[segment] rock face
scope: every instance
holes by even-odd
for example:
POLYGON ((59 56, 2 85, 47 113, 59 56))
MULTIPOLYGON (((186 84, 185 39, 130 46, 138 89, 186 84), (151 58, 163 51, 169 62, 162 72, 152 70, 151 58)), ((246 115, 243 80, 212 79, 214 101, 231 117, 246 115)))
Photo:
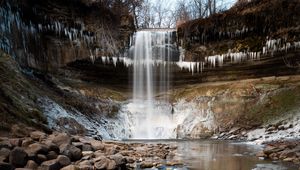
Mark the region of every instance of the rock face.
MULTIPOLYGON (((132 169, 137 168, 136 164, 142 160, 146 161, 153 166, 160 165, 166 165, 173 161, 174 158, 166 160, 167 155, 174 155, 177 148, 164 144, 145 144, 133 143, 103 142, 87 137, 66 135, 75 142, 69 143, 64 143, 60 144, 60 154, 56 158, 45 156, 49 155, 52 149, 59 146, 52 141, 58 137, 67 136, 63 133, 56 133, 56 132, 50 135, 43 135, 45 140, 41 141, 34 140, 34 143, 23 148, 14 145, 11 152, 8 148, 2 148, 0 151, 0 158, 9 156, 9 160, 4 159, 0 161, 0 169, 2 170, 20 168, 50 170, 57 170, 61 169, 66 170, 75 170, 84 169, 88 170, 93 169, 106 169, 110 170, 119 169, 132 169), (88 145, 93 146, 93 151, 82 151, 80 148, 84 145, 88 145), (47 149, 40 153, 41 149, 32 152, 33 148, 42 148, 36 146, 46 146, 47 149), (28 157, 25 151, 31 151, 28 157), (156 157, 153 161, 152 157, 156 157)), ((37 139, 36 135, 30 135, 32 139, 37 139)), ((10 141, 9 137, 4 140, 10 141)))
POLYGON ((2 35, 0 41, 0 48, 15 57, 22 66, 26 66, 44 71, 53 70, 58 67, 64 66, 69 63, 78 59, 91 58, 93 60, 95 56, 108 55, 116 55, 118 51, 126 46, 128 38, 134 29, 133 19, 130 15, 121 13, 116 14, 110 9, 98 1, 72 0, 61 1, 57 0, 52 1, 48 0, 43 2, 32 0, 24 1, 2 1, 0 9, 0 17, 3 22, 1 24, 0 34, 2 35))
POLYGON ((204 68, 202 73, 196 74, 192 77, 175 70, 176 74, 174 80, 180 83, 180 79, 188 80, 191 82, 199 82, 242 79, 246 78, 261 77, 275 75, 280 75, 299 74, 299 57, 298 59, 300 36, 299 32, 300 14, 300 3, 296 0, 252 0, 241 6, 236 5, 227 11, 213 15, 207 18, 189 21, 177 27, 178 41, 185 49, 185 61, 196 61, 204 68))

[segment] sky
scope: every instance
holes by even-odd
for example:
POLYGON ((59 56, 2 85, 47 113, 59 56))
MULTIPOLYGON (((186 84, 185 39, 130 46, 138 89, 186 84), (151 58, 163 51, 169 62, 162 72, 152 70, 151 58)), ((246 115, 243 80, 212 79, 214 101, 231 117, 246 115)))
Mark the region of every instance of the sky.
MULTIPOLYGON (((223 3, 228 7, 232 6, 237 0, 216 0, 218 4, 223 3)), ((166 4, 170 6, 170 8, 175 8, 175 5, 178 0, 162 0, 165 1, 166 4)), ((153 3, 154 3, 158 0, 149 0, 153 3)))

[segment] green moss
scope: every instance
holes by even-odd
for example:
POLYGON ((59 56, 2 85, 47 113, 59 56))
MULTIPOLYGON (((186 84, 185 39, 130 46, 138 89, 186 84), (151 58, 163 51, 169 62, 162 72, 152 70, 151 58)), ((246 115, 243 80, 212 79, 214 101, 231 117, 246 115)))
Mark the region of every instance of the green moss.
POLYGON ((244 117, 246 121, 254 121, 258 122, 262 124, 267 123, 271 121, 279 118, 289 113, 295 109, 299 107, 300 102, 300 88, 296 87, 295 89, 282 90, 271 96, 267 98, 261 103, 257 103, 253 105, 251 104, 247 107, 245 116, 244 117))

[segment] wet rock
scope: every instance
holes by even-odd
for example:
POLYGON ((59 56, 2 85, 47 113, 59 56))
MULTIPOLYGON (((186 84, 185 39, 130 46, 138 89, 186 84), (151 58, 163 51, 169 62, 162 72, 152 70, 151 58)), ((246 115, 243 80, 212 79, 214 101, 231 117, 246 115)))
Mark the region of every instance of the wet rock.
POLYGON ((106 169, 107 168, 109 163, 109 159, 105 158, 107 157, 101 156, 103 157, 99 157, 95 159, 95 161, 94 165, 95 169, 99 170, 106 169))
POLYGON ((9 159, 9 163, 16 167, 24 167, 26 165, 28 157, 27 153, 21 148, 20 147, 16 147, 10 152, 9 159))
POLYGON ((81 166, 85 165, 92 166, 92 162, 90 160, 86 160, 81 162, 80 161, 79 166, 81 166))
POLYGON ((59 147, 51 141, 47 141, 44 143, 48 149, 48 151, 53 151, 57 153, 61 152, 60 151, 59 147))
POLYGON ((57 160, 62 167, 64 167, 71 164, 71 161, 67 156, 63 155, 59 155, 57 158, 57 160))
POLYGON ((5 148, 1 148, 0 151, 0 158, 4 159, 1 161, 6 161, 7 160, 9 156, 11 151, 9 150, 11 149, 5 148))
POLYGON ((6 148, 11 149, 12 147, 12 146, 8 139, 0 141, 0 148, 6 148))
POLYGON ((28 160, 27 164, 26 164, 25 168, 33 169, 37 169, 38 168, 38 164, 32 160, 28 160))
POLYGON ((268 146, 264 149, 263 153, 264 151, 264 154, 269 155, 272 153, 281 151, 284 149, 280 148, 277 148, 272 146, 268 146))
POLYGON ((91 141, 91 147, 92 147, 94 151, 100 150, 104 150, 104 144, 100 141, 96 140, 92 140, 94 141, 91 141))
POLYGON ((72 145, 80 149, 82 149, 83 145, 83 143, 79 142, 72 142, 72 145))
POLYGON ((125 165, 127 162, 125 157, 124 157, 120 154, 116 154, 109 157, 109 158, 115 161, 115 162, 117 166, 125 165))
POLYGON ((60 146, 60 152, 61 154, 66 156, 70 158, 71 160, 75 160, 75 161, 80 159, 82 156, 81 150, 78 148, 72 145, 66 144, 64 144, 60 146))
POLYGON ((93 149, 91 145, 87 144, 83 144, 82 149, 82 151, 92 151, 93 149))
POLYGON ((22 147, 27 147, 35 142, 30 138, 27 138, 23 140, 22 143, 22 147))
POLYGON ((36 158, 36 162, 39 164, 41 164, 43 162, 48 160, 46 156, 46 155, 41 154, 37 154, 36 158))
POLYGON ((14 170, 15 169, 11 164, 3 162, 0 162, 0 169, 3 170, 14 170))
POLYGON ((21 146, 22 144, 22 139, 18 138, 12 138, 14 139, 9 139, 9 141, 12 146, 12 147, 21 146))
POLYGON ((82 151, 82 155, 83 157, 88 156, 94 155, 92 154, 95 152, 91 151, 82 151))
POLYGON ((60 170, 82 170, 77 166, 73 165, 69 165, 65 167, 60 170))
POLYGON ((41 141, 41 140, 46 138, 47 135, 43 132, 39 131, 33 131, 35 132, 31 132, 30 135, 31 138, 36 141, 41 141))
POLYGON ((157 166, 151 162, 141 162, 140 164, 140 168, 151 168, 155 166, 157 166))
POLYGON ((107 170, 113 170, 117 168, 117 165, 115 161, 113 160, 109 160, 108 167, 107 165, 107 170))
POLYGON ((48 150, 46 146, 42 144, 38 143, 35 143, 30 145, 25 149, 27 150, 25 150, 30 157, 33 156, 37 155, 38 154, 47 154, 48 150))
POLYGON ((94 167, 90 165, 80 165, 79 168, 81 170, 94 170, 94 167))
POLYGON ((60 169, 60 165, 57 159, 52 160, 46 161, 41 164, 41 169, 46 170, 58 170, 60 169))
POLYGON ((50 151, 47 155, 47 159, 50 160, 52 159, 56 159, 58 155, 55 151, 50 151))
POLYGON ((62 145, 63 144, 71 144, 71 137, 65 133, 59 133, 59 134, 54 137, 53 136, 52 142, 58 146, 62 145))

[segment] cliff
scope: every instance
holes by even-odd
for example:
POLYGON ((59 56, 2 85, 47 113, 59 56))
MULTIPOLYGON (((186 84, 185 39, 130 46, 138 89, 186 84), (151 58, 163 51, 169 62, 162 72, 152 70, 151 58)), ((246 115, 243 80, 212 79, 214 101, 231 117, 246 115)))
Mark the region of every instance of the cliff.
POLYGON ((133 17, 128 13, 115 11, 103 5, 100 1, 82 0, 54 0, 39 1, 35 0, 15 1, 8 1, 1 1, 0 15, 1 21, 0 32, 1 36, 0 41, 0 48, 15 58, 21 66, 28 67, 44 71, 54 70, 76 60, 89 58, 93 61, 98 56, 103 56, 118 55, 121 50, 127 47, 129 37, 135 29, 133 22, 133 17))
POLYGON ((236 5, 227 11, 213 15, 207 18, 189 21, 177 27, 178 42, 185 48, 185 61, 195 61, 200 63, 204 69, 203 73, 195 75, 194 79, 187 75, 181 76, 192 82, 214 81, 221 80, 232 80, 257 77, 270 76, 278 76, 282 75, 299 74, 300 30, 300 3, 296 0, 253 0, 248 3, 240 5, 236 5))

